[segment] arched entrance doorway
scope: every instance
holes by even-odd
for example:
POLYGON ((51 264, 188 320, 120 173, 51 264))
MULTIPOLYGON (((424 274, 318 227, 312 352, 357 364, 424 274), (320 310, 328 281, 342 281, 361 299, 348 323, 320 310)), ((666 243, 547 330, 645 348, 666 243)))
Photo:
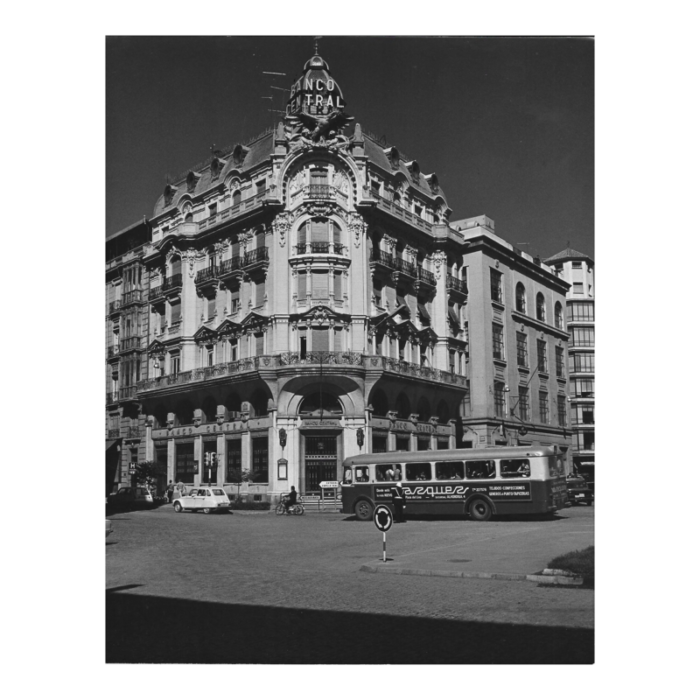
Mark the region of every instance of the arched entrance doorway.
POLYGON ((302 464, 300 490, 306 494, 320 492, 320 483, 324 481, 334 481, 338 479, 340 454, 341 450, 340 442, 341 436, 340 419, 343 414, 343 409, 338 399, 330 393, 318 391, 310 394, 300 403, 299 414, 302 419, 301 444, 302 464))

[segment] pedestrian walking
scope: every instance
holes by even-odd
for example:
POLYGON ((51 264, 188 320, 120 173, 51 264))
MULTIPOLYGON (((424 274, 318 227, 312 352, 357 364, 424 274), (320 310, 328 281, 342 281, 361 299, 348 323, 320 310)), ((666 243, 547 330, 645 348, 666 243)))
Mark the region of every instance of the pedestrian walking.
POLYGON ((405 522, 403 514, 404 506, 406 500, 401 482, 398 482, 391 487, 391 498, 394 511, 394 521, 397 523, 405 522))
POLYGON ((173 499, 173 495, 175 486, 172 480, 171 479, 166 489, 166 494, 168 503, 172 503, 173 499))

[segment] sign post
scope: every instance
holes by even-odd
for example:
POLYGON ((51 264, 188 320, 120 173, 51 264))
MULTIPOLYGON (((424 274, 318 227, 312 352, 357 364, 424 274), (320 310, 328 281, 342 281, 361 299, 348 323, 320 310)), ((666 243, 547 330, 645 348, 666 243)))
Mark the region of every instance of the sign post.
POLYGON ((386 533, 391 527, 393 523, 393 516, 391 511, 386 505, 377 505, 374 511, 373 518, 376 527, 382 532, 383 538, 383 556, 382 560, 385 564, 387 560, 386 555, 386 533))
POLYGON ((321 496, 319 504, 320 509, 323 510, 324 506, 324 501, 326 497, 325 492, 327 490, 333 490, 334 503, 337 499, 337 491, 340 486, 340 481, 322 481, 319 485, 321 492, 321 496))

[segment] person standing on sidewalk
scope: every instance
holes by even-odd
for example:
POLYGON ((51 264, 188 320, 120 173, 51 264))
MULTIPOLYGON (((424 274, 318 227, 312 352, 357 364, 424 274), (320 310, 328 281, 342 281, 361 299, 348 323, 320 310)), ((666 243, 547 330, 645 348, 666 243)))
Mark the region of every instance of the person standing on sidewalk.
POLYGON ((166 495, 168 503, 172 503, 173 499, 174 489, 174 485, 172 480, 171 479, 166 489, 166 495))
POLYGON ((397 523, 405 522, 405 519, 403 515, 403 511, 405 503, 405 497, 402 486, 400 481, 390 488, 392 503, 394 510, 394 521, 397 523))

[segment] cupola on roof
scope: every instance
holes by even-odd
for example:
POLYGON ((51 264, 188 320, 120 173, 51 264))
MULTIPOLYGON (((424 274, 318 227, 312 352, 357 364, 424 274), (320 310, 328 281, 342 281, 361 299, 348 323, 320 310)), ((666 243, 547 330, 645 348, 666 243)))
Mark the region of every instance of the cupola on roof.
POLYGON ((302 75, 292 86, 286 110, 287 115, 303 113, 315 115, 325 115, 337 110, 342 111, 346 105, 340 88, 332 76, 327 62, 317 53, 306 62, 302 75))

